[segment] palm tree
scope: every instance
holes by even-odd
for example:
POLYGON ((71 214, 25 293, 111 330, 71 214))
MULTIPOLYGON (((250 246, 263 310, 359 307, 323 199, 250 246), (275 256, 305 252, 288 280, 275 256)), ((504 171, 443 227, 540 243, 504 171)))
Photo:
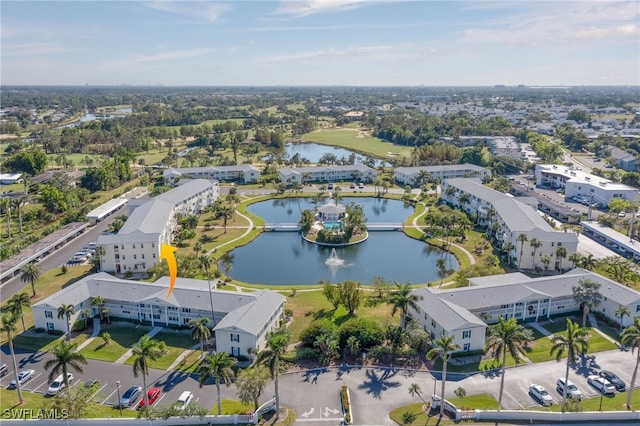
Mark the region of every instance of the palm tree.
POLYGON ((84 322, 84 328, 88 327, 87 326, 87 320, 92 317, 92 312, 90 309, 86 308, 85 308, 80 311, 80 315, 81 315, 84 322))
POLYGON ((510 241, 505 241, 502 247, 503 252, 506 254, 506 261, 510 266, 511 264, 511 259, 510 252, 515 248, 514 244, 510 241))
POLYGON ((412 383, 409 387, 409 392, 412 397, 417 395, 426 405, 426 402, 422 396, 422 390, 420 386, 416 383, 412 383))
POLYGON ((211 331, 207 325, 210 322, 208 318, 204 317, 199 318, 201 319, 191 319, 188 324, 192 330, 191 335, 194 340, 200 340, 201 352, 201 358, 204 358, 204 342, 211 337, 211 331))
POLYGON ((593 280, 587 279, 581 279, 578 286, 572 287, 574 300, 582 306, 583 314, 582 327, 586 327, 586 320, 591 308, 599 305, 602 299, 602 294, 598 291, 601 285, 593 280))
POLYGON ((443 283, 443 279, 446 273, 446 263, 445 259, 441 257, 442 258, 438 258, 436 263, 438 268, 441 281, 440 282, 440 287, 441 287, 443 283))
POLYGON ((581 267, 590 271, 596 266, 597 262, 597 260, 595 259, 593 254, 589 254, 586 256, 582 256, 580 260, 580 265, 581 267))
MULTIPOLYGON (((76 372, 82 373, 83 371, 81 364, 87 365, 88 363, 85 357, 77 351, 77 344, 63 341, 52 349, 54 357, 48 360, 44 365, 44 369, 47 370, 51 369, 48 377, 49 381, 53 381, 58 375, 62 374, 65 385, 65 389, 69 389, 70 384, 67 376, 69 367, 73 368, 76 372)), ((70 392, 67 393, 70 398, 70 392)))
POLYGON ((206 356, 202 363, 199 366, 197 371, 200 376, 199 379, 200 387, 203 386, 207 379, 214 378, 217 390, 218 411, 218 415, 222 415, 221 402, 220 383, 223 383, 229 386, 235 374, 232 368, 238 361, 227 353, 223 352, 218 352, 206 356))
POLYGON ((41 271, 38 265, 34 263, 27 263, 20 268, 21 278, 22 283, 30 282, 32 289, 32 297, 36 297, 35 286, 35 282, 39 279, 41 275, 41 271))
POLYGON ((209 294, 211 313, 212 317, 213 327, 215 327, 215 319, 213 301, 211 285, 210 278, 210 270, 212 262, 210 257, 206 254, 199 257, 198 260, 201 268, 205 271, 207 278, 209 294))
POLYGON ((621 334, 621 342, 623 346, 632 348, 632 355, 637 348, 636 362, 630 385, 626 404, 629 411, 631 408, 632 395, 640 362, 640 317, 635 316, 633 325, 625 329, 621 334))
POLYGON ((139 373, 142 373, 144 391, 145 407, 149 407, 146 378, 148 374, 148 360, 157 361, 167 353, 166 345, 164 341, 152 339, 147 335, 144 335, 137 344, 134 345, 133 350, 133 355, 135 358, 133 364, 133 371, 134 377, 138 377, 139 373))
POLYGON ((278 329, 278 330, 271 332, 267 336, 266 349, 260 352, 257 357, 257 363, 266 365, 269 369, 275 385, 276 413, 276 418, 279 414, 279 410, 280 406, 278 381, 280 364, 282 358, 286 350, 290 340, 290 335, 283 329, 278 329))
POLYGON ((22 197, 13 199, 12 203, 18 214, 19 227, 19 231, 21 235, 23 231, 22 209, 22 206, 26 204, 27 200, 25 195, 22 197))
POLYGON ((90 303, 92 307, 93 305, 97 309, 100 316, 101 322, 103 319, 103 314, 102 312, 105 302, 104 298, 101 296, 94 296, 96 297, 92 297, 90 303))
POLYGON ((631 316, 630 310, 625 306, 621 305, 614 311, 614 314, 616 318, 620 318, 620 330, 624 329, 623 328, 623 319, 625 315, 627 316, 631 316))
POLYGON ((5 213, 6 218, 7 222, 7 234, 8 238, 11 238, 11 200, 8 198, 3 198, 1 199, 0 200, 0 206, 5 213))
POLYGON ((67 331, 66 341, 70 341, 70 323, 71 317, 75 312, 75 308, 73 304, 62 304, 57 311, 57 318, 60 319, 66 316, 67 331))
POLYGON ((519 255, 518 268, 521 269, 521 261, 523 253, 523 247, 525 242, 528 241, 528 238, 526 234, 522 233, 518 235, 517 240, 517 241, 521 243, 521 246, 519 255))
MULTIPOLYGON (((10 312, 4 312, 0 314, 0 321, 1 331, 5 331, 7 334, 7 339, 9 343, 9 347, 13 364, 13 368, 16 379, 18 377, 18 370, 13 343, 13 336, 17 331, 16 324, 18 317, 14 314, 10 312)), ((20 382, 16 380, 16 387, 18 395, 19 404, 23 404, 23 399, 21 386, 20 382)))
POLYGON ((536 255, 537 249, 541 247, 542 243, 535 237, 531 239, 529 243, 532 248, 533 248, 533 254, 532 252, 533 260, 532 269, 535 269, 536 265, 536 255))
POLYGON ((16 316, 20 317, 23 327, 23 331, 26 331, 23 312, 23 307, 30 307, 30 299, 27 293, 23 291, 23 293, 16 294, 10 298, 8 302, 8 306, 11 312, 16 316))
POLYGON ((572 262, 572 268, 576 268, 575 267, 578 263, 579 265, 582 258, 582 256, 580 253, 576 252, 568 256, 568 260, 572 262))
POLYGON ((562 260, 566 258, 568 253, 566 248, 565 247, 559 246, 556 250, 556 258, 559 262, 559 264, 558 264, 560 272, 562 272, 562 260))
POLYGON ((494 359, 501 362, 501 380, 497 410, 500 411, 504 387, 504 383, 506 362, 506 357, 509 353, 518 365, 520 361, 520 355, 522 352, 522 346, 533 338, 530 331, 518 324, 516 318, 510 318, 506 321, 500 315, 498 323, 489 327, 488 332, 488 337, 485 346, 485 351, 493 351, 494 359))
MULTIPOLYGON (((568 383, 569 369, 570 365, 577 358, 578 354, 583 354, 588 350, 589 344, 589 333, 587 329, 581 327, 569 319, 565 320, 567 325, 566 332, 566 336, 562 335, 552 335, 551 338, 553 344, 550 351, 550 355, 555 357, 557 362, 560 362, 565 354, 567 355, 567 361, 565 375, 565 384, 568 383)), ((568 386, 564 386, 562 398, 562 412, 565 412, 566 399, 568 386)))
POLYGON ((442 335, 441 337, 433 341, 433 348, 428 351, 425 357, 429 360, 434 360, 438 358, 442 359, 443 368, 442 373, 441 399, 440 404, 440 417, 442 418, 444 415, 445 387, 447 370, 447 365, 452 353, 460 349, 460 345, 453 343, 455 336, 446 336, 442 335))
POLYGON ((223 206, 219 208, 219 214, 220 216, 223 220, 224 233, 228 232, 227 231, 227 226, 228 220, 232 218, 233 216, 234 210, 227 206, 223 206))
POLYGON ((396 289, 391 292, 389 296, 389 303, 393 305, 392 312, 392 317, 399 309, 401 313, 401 326, 406 329, 406 318, 408 315, 408 309, 411 308, 417 311, 417 302, 423 299, 423 297, 416 294, 412 291, 410 283, 402 284, 395 282, 396 289))
POLYGON ((544 267, 544 273, 545 275, 548 269, 551 261, 551 257, 549 255, 545 254, 543 255, 542 255, 540 259, 544 267))

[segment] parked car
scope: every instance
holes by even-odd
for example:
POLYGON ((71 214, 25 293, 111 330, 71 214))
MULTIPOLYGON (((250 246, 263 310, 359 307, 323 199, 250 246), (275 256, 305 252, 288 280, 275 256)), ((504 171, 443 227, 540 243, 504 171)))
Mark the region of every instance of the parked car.
POLYGON ((138 399, 142 391, 142 387, 138 386, 132 386, 127 389, 120 399, 119 404, 122 407, 129 407, 133 405, 138 399))
POLYGON ((4 363, 0 365, 0 377, 4 377, 8 372, 8 367, 6 363, 4 363))
MULTIPOLYGON (((62 389, 66 386, 64 380, 64 376, 61 374, 50 384, 46 394, 51 396, 55 395, 62 389)), ((70 384, 73 379, 74 377, 72 373, 67 373, 67 379, 70 384)))
POLYGON ((193 396, 192 392, 188 391, 183 391, 177 401, 174 405, 179 410, 184 410, 191 402, 193 398, 193 396))
MULTIPOLYGON (((161 389, 156 387, 153 387, 147 391, 147 395, 149 403, 149 405, 151 405, 157 400, 161 393, 161 389)), ((138 405, 138 408, 144 407, 146 403, 145 398, 143 397, 138 405)))
POLYGON ((351 183, 350 185, 350 189, 354 189, 356 188, 356 184, 355 183, 351 183))
POLYGON ((599 372, 599 376, 605 379, 611 383, 616 389, 616 390, 621 392, 627 389, 626 383, 615 374, 607 370, 602 370, 599 372))
POLYGON ((327 186, 328 191, 329 190, 333 190, 334 189, 334 185, 333 183, 329 183, 327 186))
POLYGON ((363 183, 359 183, 359 189, 364 189, 364 187, 365 187, 363 183))
MULTIPOLYGON (((23 370, 18 373, 18 381, 21 385, 31 379, 35 376, 35 370, 31 369, 25 369, 27 370, 23 370)), ((12 388, 17 386, 16 380, 15 379, 10 382, 10 387, 13 387, 12 388)))
POLYGON ((99 380, 94 378, 90 378, 86 380, 85 379, 84 386, 86 387, 90 387, 95 385, 100 384, 99 380))
POLYGON ((535 384, 531 384, 529 387, 529 391, 532 396, 539 402, 543 405, 546 406, 552 405, 554 401, 550 395, 543 386, 535 384))
MULTIPOLYGON (((583 394, 571 380, 567 380, 567 388, 566 393, 568 398, 580 400, 583 398, 583 394)), ((562 395, 564 394, 565 390, 565 378, 558 378, 556 383, 557 387, 557 391, 562 395)))
POLYGON ((606 394, 615 394, 615 387, 606 379, 596 375, 591 375, 587 378, 589 384, 595 388, 601 393, 606 394))

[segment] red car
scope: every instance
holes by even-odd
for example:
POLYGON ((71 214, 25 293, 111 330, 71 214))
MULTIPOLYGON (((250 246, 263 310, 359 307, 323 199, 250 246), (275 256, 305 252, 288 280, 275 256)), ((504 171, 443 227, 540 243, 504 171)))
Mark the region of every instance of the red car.
MULTIPOLYGON (((152 405, 159 397, 161 393, 161 389, 156 387, 152 387, 154 388, 149 389, 147 393, 149 404, 150 405, 152 405)), ((145 406, 145 398, 142 398, 138 406, 140 408, 145 406)))

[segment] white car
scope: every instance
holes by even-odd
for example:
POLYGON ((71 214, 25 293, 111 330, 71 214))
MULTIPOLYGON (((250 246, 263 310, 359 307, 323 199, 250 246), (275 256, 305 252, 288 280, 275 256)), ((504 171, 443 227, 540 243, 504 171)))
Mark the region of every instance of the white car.
POLYGON ((192 392, 188 391, 184 391, 180 396, 175 404, 176 408, 181 411, 185 409, 191 402, 193 398, 193 396, 192 392))
MULTIPOLYGON (((27 370, 23 370, 18 373, 18 381, 21 385, 35 376, 35 370, 31 369, 25 369, 27 370)), ((13 387, 12 388, 17 386, 16 380, 15 379, 10 382, 10 387, 13 387)))
MULTIPOLYGON (((46 393, 46 394, 51 396, 55 395, 62 389, 66 386, 64 380, 63 375, 61 374, 51 383, 46 393)), ((67 373, 67 381, 68 381, 70 385, 74 377, 72 373, 67 373)))
POLYGON ((603 378, 596 375, 591 375, 587 378, 589 384, 595 388, 601 393, 606 394, 614 394, 616 389, 609 381, 603 378))
POLYGON ((554 401, 550 395, 543 386, 535 384, 531 384, 529 387, 529 391, 532 396, 539 402, 543 405, 546 406, 552 405, 554 401))
MULTIPOLYGON (((566 393, 568 398, 582 400, 583 394, 571 380, 567 380, 567 388, 566 393)), ((556 383, 558 392, 563 396, 565 389, 565 378, 558 378, 556 383)))

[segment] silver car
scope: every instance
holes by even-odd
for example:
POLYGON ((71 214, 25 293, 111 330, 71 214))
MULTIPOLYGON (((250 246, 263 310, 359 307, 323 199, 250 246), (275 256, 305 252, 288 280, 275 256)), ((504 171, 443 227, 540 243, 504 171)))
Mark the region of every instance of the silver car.
POLYGON ((120 399, 119 404, 122 407, 129 407, 137 403, 138 398, 142 391, 142 387, 138 386, 132 386, 127 389, 120 399))
MULTIPOLYGON (((35 370, 31 369, 27 369, 19 372, 18 377, 18 381, 21 385, 35 376, 35 370)), ((14 388, 14 387, 18 386, 15 379, 10 382, 10 387, 14 388)))

